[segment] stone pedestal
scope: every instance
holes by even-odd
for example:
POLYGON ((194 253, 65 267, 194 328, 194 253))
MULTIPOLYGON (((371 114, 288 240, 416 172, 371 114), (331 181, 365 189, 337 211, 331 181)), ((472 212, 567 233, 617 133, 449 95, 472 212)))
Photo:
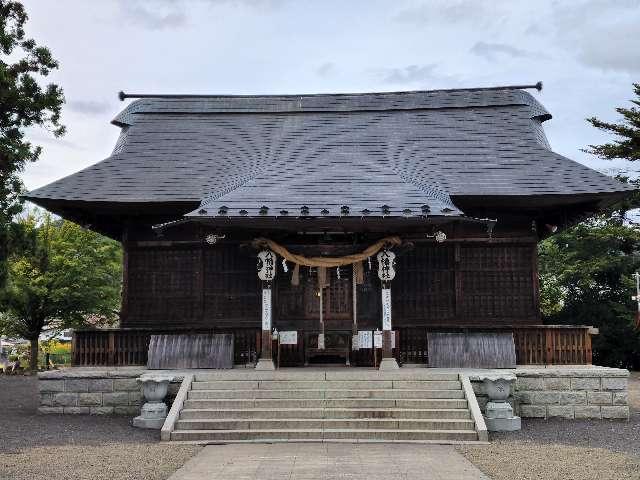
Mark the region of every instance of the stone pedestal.
POLYGON ((379 370, 396 370, 400 368, 395 358, 391 357, 392 358, 382 358, 379 368, 379 370))
POLYGON ((511 392, 511 388, 516 379, 514 375, 510 374, 485 376, 483 379, 483 384, 485 392, 489 397, 489 401, 486 406, 485 415, 485 421, 488 431, 515 431, 521 429, 521 421, 520 417, 514 416, 512 407, 507 400, 511 392))
POLYGON ((487 403, 486 410, 485 421, 488 431, 516 431, 521 429, 521 421, 520 417, 514 416, 512 407, 507 401, 499 401, 495 402, 491 401, 487 403))
POLYGON ((133 426, 140 428, 151 429, 161 429, 167 416, 167 407, 165 403, 154 403, 148 402, 143 405, 141 411, 141 415, 133 419, 133 426))
POLYGON ((260 358, 257 363, 254 370, 270 371, 275 370, 275 366, 273 360, 268 358, 260 358))
POLYGON ((169 383, 173 378, 173 376, 146 374, 136 380, 143 385, 143 392, 146 402, 141 409, 141 415, 134 418, 133 425, 138 428, 155 429, 161 429, 167 416, 167 407, 163 400, 167 393, 169 383))

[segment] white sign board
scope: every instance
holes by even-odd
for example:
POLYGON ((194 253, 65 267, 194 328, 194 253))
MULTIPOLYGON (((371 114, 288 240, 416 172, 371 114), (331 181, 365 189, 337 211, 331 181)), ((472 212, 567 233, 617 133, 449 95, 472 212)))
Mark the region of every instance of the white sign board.
POLYGON ((262 289, 262 329, 264 330, 271 331, 271 289, 262 289))
POLYGON ((383 340, 383 336, 381 331, 375 331, 374 334, 374 348, 382 348, 383 340))
MULTIPOLYGON (((379 331, 375 331, 374 334, 374 348, 382 348, 383 344, 383 332, 379 331)), ((391 339, 391 349, 395 348, 395 331, 391 331, 390 333, 391 339)))
POLYGON ((324 350, 325 348, 325 338, 324 333, 320 333, 319 335, 318 333, 318 349, 320 350, 324 350))
POLYGON ((391 330, 391 290, 383 288, 381 291, 382 293, 382 318, 383 330, 391 330))
POLYGON ((373 332, 371 331, 358 331, 358 344, 359 348, 372 348, 373 338, 373 332))
POLYGON ((283 345, 297 345, 298 341, 297 335, 297 331, 281 331, 279 334, 280 344, 283 345))

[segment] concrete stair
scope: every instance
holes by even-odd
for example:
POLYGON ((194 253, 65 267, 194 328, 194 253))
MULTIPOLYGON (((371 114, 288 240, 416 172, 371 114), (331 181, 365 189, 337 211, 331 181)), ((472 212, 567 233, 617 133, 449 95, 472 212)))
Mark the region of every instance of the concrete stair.
POLYGON ((346 372, 321 375, 314 374, 306 381, 303 372, 295 372, 289 375, 278 372, 243 372, 235 377, 230 373, 196 373, 170 437, 171 441, 209 443, 309 441, 400 442, 450 443, 479 441, 479 436, 458 374, 430 374, 426 371, 411 379, 406 379, 394 372, 363 371, 359 376, 357 368, 346 372))

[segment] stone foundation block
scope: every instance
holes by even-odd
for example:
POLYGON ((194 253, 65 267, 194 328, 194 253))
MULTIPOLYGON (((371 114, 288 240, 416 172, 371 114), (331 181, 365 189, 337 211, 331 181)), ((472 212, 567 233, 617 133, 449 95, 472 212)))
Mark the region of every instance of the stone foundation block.
POLYGON ((77 406, 77 401, 78 393, 70 393, 66 392, 64 393, 58 393, 54 394, 53 398, 53 402, 52 402, 54 406, 61 406, 63 407, 68 406, 77 406))
POLYGON ((129 396, 128 392, 115 392, 111 393, 103 393, 103 406, 125 406, 129 405, 129 396))
POLYGON ((38 380, 39 388, 39 392, 64 392, 64 386, 65 380, 38 380))
POLYGON ((587 395, 585 391, 569 391, 567 392, 561 392, 560 394, 559 403, 563 405, 583 405, 587 403, 587 395))
POLYGON ((53 394, 51 393, 41 393, 40 396, 40 405, 45 407, 54 405, 53 404, 53 394))
POLYGON ((517 377, 516 390, 544 390, 544 382, 543 378, 531 377, 517 377))
POLYGON ((80 393, 78 397, 78 405, 81 406, 91 407, 92 406, 102 406, 102 393, 80 393))
POLYGON ((544 379, 544 390, 571 390, 571 379, 564 377, 549 377, 544 379))
POLYGON ((601 406, 575 406, 574 409, 575 419, 601 419, 601 406))
POLYGON ((587 392, 587 400, 588 404, 597 405, 612 405, 612 392, 587 392))
POLYGON ((63 407, 39 407, 38 409, 38 413, 41 414, 62 414, 63 412, 63 407))
POLYGON ((142 404, 143 403, 144 397, 142 393, 138 391, 132 391, 130 392, 129 393, 129 405, 138 406, 142 404))
POLYGON ((112 379, 93 379, 89 380, 88 391, 91 392, 113 392, 114 380, 112 379))
POLYGON ((140 391, 141 388, 139 383, 137 382, 135 378, 126 378, 124 379, 115 379, 113 385, 113 391, 140 391))
POLYGON ((114 412, 114 407, 106 407, 102 406, 104 407, 90 407, 90 414, 95 415, 112 415, 114 412))
POLYGON ((572 377, 571 380, 571 390, 600 390, 600 378, 584 377, 572 377))
POLYGON ((524 404, 530 404, 534 403, 533 398, 533 396, 538 392, 524 391, 517 391, 513 394, 519 403, 524 404))
POLYGON ((532 403, 537 404, 557 404, 560 399, 560 393, 556 391, 541 391, 536 393, 532 396, 533 400, 532 403))
POLYGON ((548 408, 548 418, 557 418, 574 419, 574 407, 570 405, 566 406, 560 406, 550 405, 548 408))
POLYGON ((140 407, 136 406, 116 406, 113 413, 117 415, 128 415, 135 416, 139 414, 140 412, 140 407))
POLYGON ((89 414, 90 412, 90 408, 88 407, 64 407, 64 414, 89 414))
POLYGON ((601 414, 603 419, 629 419, 629 406, 601 406, 601 414))
POLYGON ((546 418, 546 406, 542 405, 521 405, 519 411, 521 417, 528 418, 546 418))
POLYGON ((619 377, 602 377, 601 382, 602 390, 627 390, 627 378, 619 377))
POLYGON ((613 395, 613 405, 624 405, 624 406, 628 405, 628 392, 624 391, 626 392, 614 392, 613 395))
POLYGON ((89 382, 87 379, 65 379, 65 392, 88 392, 88 388, 89 382))

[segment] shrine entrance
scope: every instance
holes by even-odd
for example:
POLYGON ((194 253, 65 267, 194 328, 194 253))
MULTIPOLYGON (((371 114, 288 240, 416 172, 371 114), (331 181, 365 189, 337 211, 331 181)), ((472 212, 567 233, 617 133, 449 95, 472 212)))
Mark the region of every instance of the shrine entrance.
POLYGON ((307 256, 290 252, 285 246, 264 238, 255 240, 253 246, 264 248, 258 254, 258 277, 263 281, 262 298, 262 341, 261 354, 256 369, 265 370, 286 366, 329 364, 372 366, 381 365, 381 368, 399 368, 392 355, 391 302, 389 282, 396 275, 393 269, 395 255, 388 250, 389 246, 399 245, 402 241, 397 237, 385 237, 360 252, 331 257, 317 254, 307 256))
POLYGON ((275 362, 280 351, 280 366, 295 366, 325 364, 359 366, 371 366, 375 364, 373 349, 353 349, 353 336, 360 330, 371 330, 380 329, 380 287, 376 272, 365 267, 362 284, 354 284, 353 265, 326 269, 325 288, 319 289, 319 269, 315 267, 300 267, 298 285, 292 284, 289 278, 282 276, 274 281, 273 326, 278 332, 297 331, 297 343, 278 345, 274 343, 273 352, 275 362), (324 346, 319 339, 321 334, 324 334, 324 346))

